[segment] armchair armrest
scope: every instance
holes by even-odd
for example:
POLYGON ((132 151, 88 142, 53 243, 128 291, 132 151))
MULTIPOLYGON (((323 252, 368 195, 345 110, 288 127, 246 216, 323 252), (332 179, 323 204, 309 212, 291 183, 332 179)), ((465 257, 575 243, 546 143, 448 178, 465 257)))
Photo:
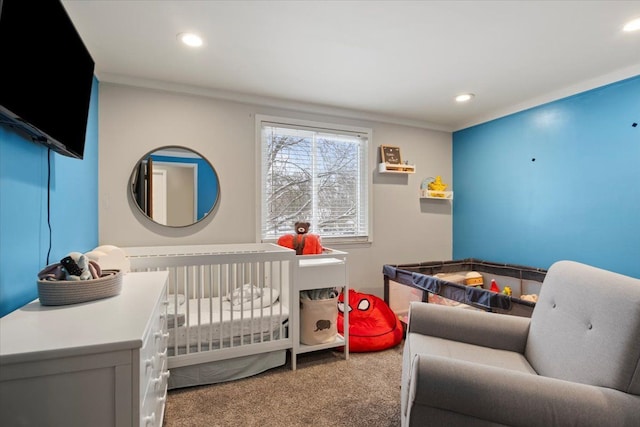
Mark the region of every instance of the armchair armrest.
POLYGON ((417 354, 413 360, 409 388, 408 416, 415 421, 427 416, 431 412, 453 412, 462 416, 485 420, 502 425, 521 426, 565 426, 569 425, 584 426, 636 426, 640 416, 640 396, 628 394, 612 389, 581 384, 468 362, 423 354, 417 354))
POLYGON ((529 329, 530 319, 523 317, 465 309, 420 302, 412 302, 410 306, 408 325, 408 332, 421 334, 498 349, 524 353, 529 329))

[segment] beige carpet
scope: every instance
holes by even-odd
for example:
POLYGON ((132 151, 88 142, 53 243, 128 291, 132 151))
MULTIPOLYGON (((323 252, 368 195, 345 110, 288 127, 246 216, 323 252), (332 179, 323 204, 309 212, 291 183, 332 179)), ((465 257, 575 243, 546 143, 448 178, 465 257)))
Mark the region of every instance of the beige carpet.
POLYGON ((391 427, 400 426, 400 389, 402 344, 382 352, 351 353, 349 359, 345 361, 342 353, 331 350, 303 354, 298 356, 297 371, 292 371, 289 359, 286 365, 249 378, 219 384, 172 390, 168 394, 164 423, 165 427, 201 426, 274 427, 289 427, 302 426, 325 427, 344 426, 391 427))

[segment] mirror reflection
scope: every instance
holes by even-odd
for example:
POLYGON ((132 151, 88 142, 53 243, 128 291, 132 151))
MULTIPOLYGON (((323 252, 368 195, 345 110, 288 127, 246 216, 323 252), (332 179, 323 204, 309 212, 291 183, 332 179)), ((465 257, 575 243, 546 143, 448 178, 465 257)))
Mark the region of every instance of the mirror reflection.
POLYGON ((215 208, 219 195, 219 180, 214 168, 208 160, 193 150, 178 146, 165 146, 149 152, 139 160, 132 172, 129 183, 130 193, 135 204, 143 214, 158 224, 174 227, 183 227, 197 223, 207 216, 215 208))

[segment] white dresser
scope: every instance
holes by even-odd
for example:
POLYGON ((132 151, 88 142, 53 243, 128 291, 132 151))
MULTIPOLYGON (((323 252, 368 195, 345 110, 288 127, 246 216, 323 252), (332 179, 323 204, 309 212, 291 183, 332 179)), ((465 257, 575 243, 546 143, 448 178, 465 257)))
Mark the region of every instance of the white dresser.
POLYGON ((125 275, 121 294, 115 297, 79 304, 46 308, 36 300, 0 319, 0 424, 8 426, 82 426, 162 426, 168 378, 166 343, 166 302, 167 272, 151 272, 147 273, 129 273, 125 275))

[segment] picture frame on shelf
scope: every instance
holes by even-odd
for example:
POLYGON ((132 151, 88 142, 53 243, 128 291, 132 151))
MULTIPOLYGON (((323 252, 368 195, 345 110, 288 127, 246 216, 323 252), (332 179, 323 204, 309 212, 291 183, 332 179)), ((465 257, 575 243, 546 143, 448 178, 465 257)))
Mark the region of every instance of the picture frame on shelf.
POLYGON ((400 152, 400 148, 395 146, 381 145, 381 157, 382 163, 391 164, 402 164, 401 156, 400 152))

